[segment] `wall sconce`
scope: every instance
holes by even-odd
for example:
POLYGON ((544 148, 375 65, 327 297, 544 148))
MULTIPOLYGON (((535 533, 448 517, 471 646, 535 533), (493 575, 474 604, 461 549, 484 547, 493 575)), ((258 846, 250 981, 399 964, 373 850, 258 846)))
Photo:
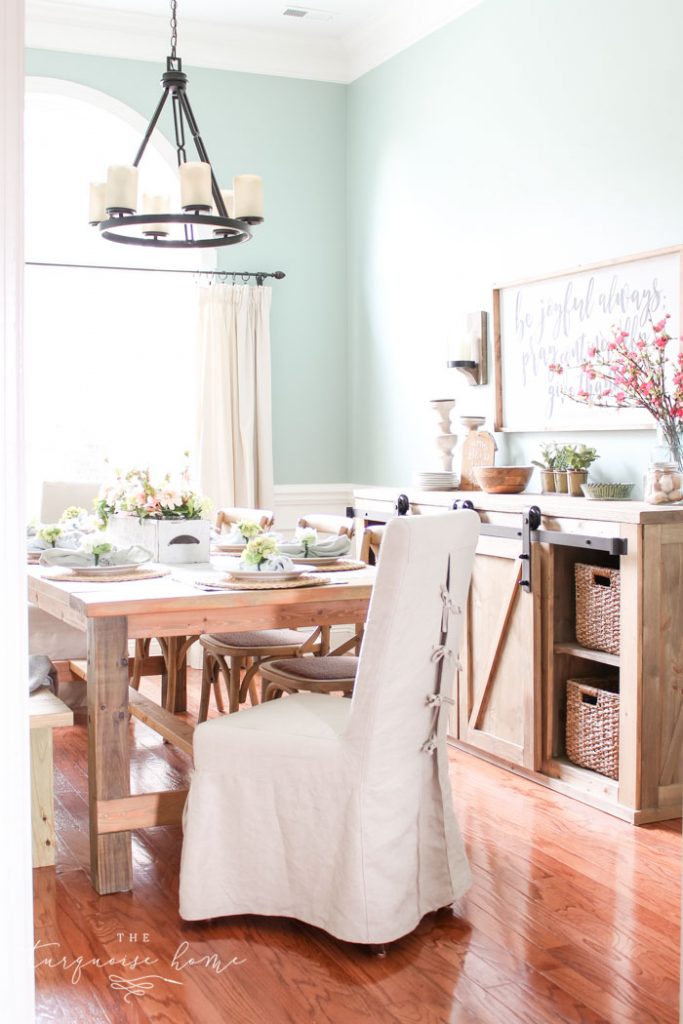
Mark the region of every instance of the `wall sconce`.
POLYGON ((486 311, 479 311, 466 315, 464 335, 456 344, 455 353, 456 358, 447 362, 448 367, 456 368, 465 375, 470 385, 482 385, 488 383, 487 366, 487 351, 488 315, 486 311))

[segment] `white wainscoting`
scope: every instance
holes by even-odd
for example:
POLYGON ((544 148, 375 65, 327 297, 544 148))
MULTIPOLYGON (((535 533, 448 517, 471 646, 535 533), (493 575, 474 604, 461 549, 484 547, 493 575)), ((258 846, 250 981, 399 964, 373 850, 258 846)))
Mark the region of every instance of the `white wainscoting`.
MULTIPOLYGON (((298 518, 305 514, 319 513, 344 515, 347 507, 353 504, 353 496, 354 484, 331 484, 305 485, 291 484, 289 485, 276 485, 274 489, 274 503, 275 529, 287 535, 295 530, 298 518)), ((353 626, 334 626, 332 633, 332 645, 337 646, 353 635, 353 626)), ((188 656, 188 665, 193 668, 202 668, 202 649, 198 642, 190 650, 188 656)))

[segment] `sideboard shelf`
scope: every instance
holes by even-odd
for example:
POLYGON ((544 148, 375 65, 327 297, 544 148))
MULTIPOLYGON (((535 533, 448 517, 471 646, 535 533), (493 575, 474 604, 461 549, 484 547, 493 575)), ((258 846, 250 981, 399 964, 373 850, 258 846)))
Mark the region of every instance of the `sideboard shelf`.
POLYGON ((620 664, 620 656, 584 647, 577 643, 573 642, 556 642, 554 645, 554 650, 556 654, 567 654, 587 660, 604 664, 618 668, 620 664))
POLYGON ((480 492, 431 492, 408 488, 367 488, 354 491, 354 506, 359 526, 392 518, 399 493, 407 496, 408 515, 430 515, 451 509, 454 501, 470 500, 487 529, 479 539, 468 603, 449 740, 460 748, 575 799, 588 803, 634 824, 680 817, 683 786, 681 763, 683 743, 683 508, 654 507, 641 502, 599 502, 559 495, 490 495, 480 492), (568 761, 565 748, 566 681, 577 677, 619 682, 619 780, 614 780, 568 761), (621 570, 621 646, 618 656, 588 649, 576 642, 574 568, 577 562, 621 570), (530 592, 520 585, 522 528, 525 513, 534 504, 541 509, 541 525, 530 547, 530 592))

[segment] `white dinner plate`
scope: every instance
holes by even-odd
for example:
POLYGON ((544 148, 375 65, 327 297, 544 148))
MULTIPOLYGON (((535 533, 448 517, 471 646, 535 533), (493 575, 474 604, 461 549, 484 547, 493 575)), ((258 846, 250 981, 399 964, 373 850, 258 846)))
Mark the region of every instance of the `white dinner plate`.
POLYGON ((294 563, 298 565, 319 566, 329 565, 338 562, 343 556, 332 556, 310 557, 298 556, 300 557, 289 556, 294 563))
POLYGON ((128 563, 130 564, 78 566, 74 565, 66 566, 51 566, 63 570, 68 570, 76 574, 86 576, 99 576, 116 575, 122 573, 127 573, 141 569, 149 564, 147 563, 128 563))
POLYGON ((229 544, 217 542, 213 542, 212 547, 216 552, 227 553, 241 553, 247 545, 245 543, 239 544, 229 544))
POLYGON ((265 582, 285 581, 297 578, 305 574, 308 570, 301 568, 296 569, 277 571, 259 571, 239 569, 229 569, 229 575, 235 579, 244 579, 259 580, 265 582))

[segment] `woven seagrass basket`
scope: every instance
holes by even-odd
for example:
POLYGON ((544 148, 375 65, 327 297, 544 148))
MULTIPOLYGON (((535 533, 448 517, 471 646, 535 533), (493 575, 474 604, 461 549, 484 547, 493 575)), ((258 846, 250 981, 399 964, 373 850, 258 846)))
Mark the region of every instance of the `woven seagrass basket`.
POLYGON ((566 753, 569 760, 578 765, 598 772, 613 779, 618 779, 619 739, 619 697, 617 680, 602 678, 567 679, 566 753))
POLYGON ((584 647, 618 655, 620 647, 620 570, 612 569, 578 563, 575 567, 576 613, 576 640, 584 647))

